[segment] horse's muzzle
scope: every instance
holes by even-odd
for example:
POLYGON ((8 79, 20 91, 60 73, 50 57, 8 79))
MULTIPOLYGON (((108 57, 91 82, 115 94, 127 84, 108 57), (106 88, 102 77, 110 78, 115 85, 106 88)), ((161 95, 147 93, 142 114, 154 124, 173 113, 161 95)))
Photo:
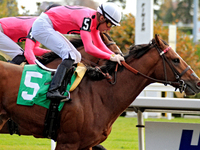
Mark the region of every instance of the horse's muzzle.
POLYGON ((199 82, 197 82, 196 86, 199 90, 200 88, 200 80, 199 82))

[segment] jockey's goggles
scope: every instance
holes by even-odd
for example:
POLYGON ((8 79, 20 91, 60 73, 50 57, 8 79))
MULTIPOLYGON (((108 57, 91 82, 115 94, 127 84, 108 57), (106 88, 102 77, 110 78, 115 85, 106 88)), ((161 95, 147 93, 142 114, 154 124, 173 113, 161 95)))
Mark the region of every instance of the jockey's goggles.
POLYGON ((111 27, 115 26, 110 20, 106 19, 106 24, 107 28, 111 28, 111 27))

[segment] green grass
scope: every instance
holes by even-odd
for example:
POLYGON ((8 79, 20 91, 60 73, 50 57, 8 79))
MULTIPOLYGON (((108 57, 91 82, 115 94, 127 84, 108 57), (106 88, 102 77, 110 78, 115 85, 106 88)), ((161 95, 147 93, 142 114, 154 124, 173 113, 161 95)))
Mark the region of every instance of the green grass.
MULTIPOLYGON (((114 124, 113 127, 112 131, 107 140, 101 144, 109 150, 138 150, 138 131, 136 127, 137 123, 137 118, 129 118, 119 117, 114 124)), ((31 136, 24 136, 12 135, 1 134, 0 137, 0 150, 50 150, 50 145, 51 141, 48 139, 37 139, 31 136)), ((196 119, 176 118, 171 120, 167 120, 166 118, 157 119, 159 118, 148 118, 150 119, 145 119, 145 121, 149 121, 170 122, 174 122, 195 123, 200 123, 200 119, 196 119)))
POLYGON ((0 137, 0 150, 50 150, 51 148, 51 141, 48 139, 37 139, 32 136, 25 136, 11 135, 13 136, 6 134, 1 134, 0 137))

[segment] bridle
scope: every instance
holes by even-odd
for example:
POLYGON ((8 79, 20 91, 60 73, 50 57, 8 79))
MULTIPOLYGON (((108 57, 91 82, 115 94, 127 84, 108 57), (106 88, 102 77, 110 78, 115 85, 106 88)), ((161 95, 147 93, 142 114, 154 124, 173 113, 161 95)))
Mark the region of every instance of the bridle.
MULTIPOLYGON (((181 77, 190 69, 190 66, 187 66, 185 70, 184 69, 182 73, 179 73, 176 69, 170 62, 167 58, 165 54, 166 53, 172 48, 169 46, 165 49, 162 51, 156 44, 155 46, 158 52, 162 58, 163 62, 163 66, 165 75, 165 80, 167 83, 167 78, 166 67, 165 62, 168 64, 174 74, 176 79, 179 84, 179 89, 181 93, 185 90, 186 86, 185 82, 182 80, 181 81, 181 77)), ((165 82, 164 84, 166 85, 165 82)))
POLYGON ((167 58, 165 55, 165 53, 167 53, 171 48, 169 45, 166 49, 162 50, 155 44, 154 45, 154 46, 158 52, 162 59, 163 63, 164 72, 165 76, 165 80, 159 80, 148 76, 138 71, 130 66, 124 61, 122 63, 124 67, 135 74, 138 74, 146 78, 154 81, 159 83, 163 83, 165 85, 174 85, 176 87, 175 91, 178 87, 179 89, 181 94, 184 90, 185 90, 186 86, 185 82, 182 79, 181 81, 181 77, 190 69, 190 66, 186 66, 188 67, 181 73, 178 72, 167 58), (166 63, 168 64, 175 76, 176 80, 175 82, 169 81, 167 79, 166 67, 166 63))
MULTIPOLYGON (((121 62, 124 67, 135 74, 138 74, 146 78, 155 82, 162 83, 166 86, 167 85, 175 86, 176 88, 175 90, 179 89, 180 93, 181 93, 185 90, 187 85, 185 84, 184 80, 181 80, 181 78, 190 68, 190 66, 187 66, 185 70, 181 73, 180 74, 177 70, 171 63, 168 59, 165 54, 166 53, 172 48, 169 46, 165 49, 163 50, 158 47, 157 44, 153 44, 154 48, 155 47, 159 54, 162 59, 163 63, 164 72, 165 80, 161 80, 150 77, 140 72, 129 65, 125 62, 126 61, 121 62), (166 67, 166 63, 168 64, 172 71, 175 77, 176 81, 168 81, 167 76, 166 67)), ((98 66, 98 68, 105 77, 109 82, 109 83, 114 84, 116 83, 117 72, 118 66, 118 62, 115 69, 114 81, 112 83, 112 78, 108 73, 104 74, 98 66)), ((105 45, 107 46, 112 45, 117 43, 114 42, 112 42, 105 45)), ((89 62, 91 63, 95 66, 97 67, 98 65, 97 63, 89 62)), ((84 61, 86 61, 83 57, 84 61)), ((98 61, 99 63, 99 60, 98 61)))

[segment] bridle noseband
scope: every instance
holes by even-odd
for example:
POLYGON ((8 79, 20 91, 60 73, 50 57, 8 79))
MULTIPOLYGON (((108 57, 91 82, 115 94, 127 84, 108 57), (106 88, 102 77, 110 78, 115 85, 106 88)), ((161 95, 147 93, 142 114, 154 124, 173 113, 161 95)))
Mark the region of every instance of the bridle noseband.
MULTIPOLYGON (((178 87, 175 89, 179 88, 181 94, 184 90, 185 90, 186 86, 185 82, 182 79, 181 81, 181 77, 190 69, 190 66, 186 66, 188 67, 181 73, 180 74, 167 58, 165 54, 166 53, 172 48, 169 45, 166 49, 162 50, 156 45, 158 44, 156 44, 154 45, 158 52, 162 58, 163 62, 163 66, 165 75, 165 79, 166 83, 163 84, 166 85, 167 85, 167 82, 168 82, 167 79, 166 67, 165 62, 168 64, 174 74, 177 81, 175 83, 176 85, 178 82, 178 87)), ((173 82, 170 84, 171 86, 173 83, 173 82)))

